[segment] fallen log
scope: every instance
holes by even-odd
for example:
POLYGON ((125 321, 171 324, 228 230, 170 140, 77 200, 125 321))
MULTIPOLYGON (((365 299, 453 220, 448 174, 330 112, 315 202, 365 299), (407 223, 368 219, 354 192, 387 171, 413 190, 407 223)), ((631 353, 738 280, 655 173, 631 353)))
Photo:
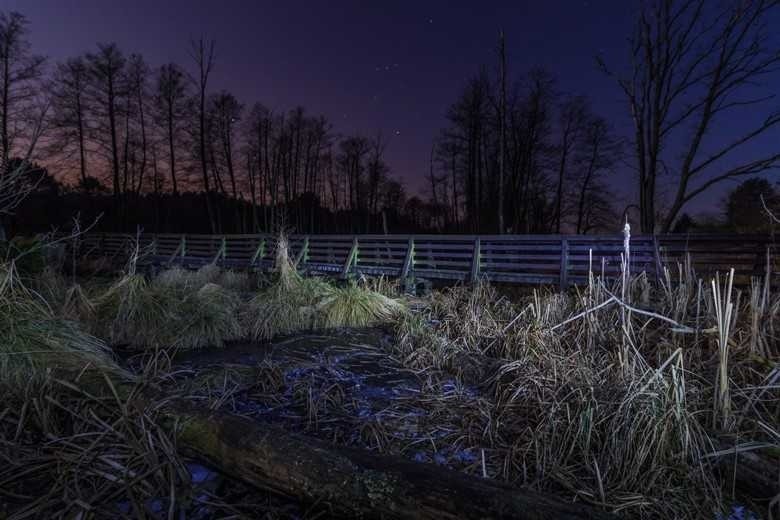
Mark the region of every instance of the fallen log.
MULTIPOLYGON (((747 496, 765 505, 780 495, 780 463, 779 452, 775 449, 760 452, 733 450, 738 440, 723 434, 718 440, 720 451, 717 455, 707 458, 705 462, 712 465, 714 471, 719 471, 725 483, 726 489, 737 489, 747 496)), ((256 378, 256 368, 239 365, 231 365, 192 379, 192 384, 196 388, 208 381, 230 380, 232 384, 241 386, 251 384, 256 378)), ((344 449, 331 446, 326 444, 323 449, 348 452, 344 449)), ((400 459, 401 465, 420 465, 404 459, 400 459)), ((551 518, 548 516, 522 516, 519 518, 551 518)), ((305 437, 301 442, 320 442, 305 437)), ((371 460, 377 460, 379 455, 370 453, 371 460)), ((517 493, 517 488, 509 488, 509 493, 517 493)), ((398 467, 399 458, 395 458, 394 467, 398 467)), ((282 435, 297 437, 283 431, 282 435)), ((435 466, 430 466, 437 471, 444 471, 435 466)), ((492 481, 487 481, 493 485, 499 485, 492 481)), ((347 456, 360 457, 360 454, 352 455, 347 456)), ((596 514, 591 511, 584 514, 596 514)), ((415 469, 409 468, 413 474, 415 469)))
POLYGON ((427 519, 607 520, 616 517, 586 504, 563 501, 559 498, 476 477, 430 464, 353 448, 342 447, 233 414, 194 406, 190 401, 169 395, 157 388, 141 386, 128 380, 116 381, 106 374, 81 374, 59 380, 73 389, 71 380, 91 397, 102 396, 115 398, 121 405, 143 410, 154 409, 160 425, 174 434, 178 447, 189 452, 230 478, 241 481, 253 487, 327 509, 337 518, 427 519))
POLYGON ((505 485, 429 464, 413 462, 400 457, 380 455, 369 451, 340 447, 231 414, 204 410, 180 404, 163 410, 164 417, 176 428, 178 442, 226 474, 261 489, 298 499, 304 502, 328 506, 334 515, 369 518, 428 519, 483 518, 541 520, 546 519, 605 519, 613 516, 582 504, 566 503, 559 499, 505 485))

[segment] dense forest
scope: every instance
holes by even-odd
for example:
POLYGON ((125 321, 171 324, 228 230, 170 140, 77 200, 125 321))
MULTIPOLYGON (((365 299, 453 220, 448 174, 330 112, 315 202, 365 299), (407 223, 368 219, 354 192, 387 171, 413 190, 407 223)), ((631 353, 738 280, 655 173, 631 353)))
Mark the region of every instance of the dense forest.
POLYGON ((286 110, 240 101, 231 92, 211 90, 217 64, 214 40, 190 41, 190 63, 153 66, 142 57, 110 43, 97 45, 94 51, 55 64, 34 53, 32 24, 20 13, 0 13, 0 159, 3 165, 0 197, 19 199, 2 221, 11 232, 30 232, 68 223, 75 215, 106 230, 173 232, 257 232, 283 228, 301 232, 439 232, 594 233, 616 230, 625 216, 637 221, 643 233, 691 228, 691 218, 683 212, 688 202, 718 183, 748 179, 780 165, 780 149, 736 160, 733 152, 780 125, 780 112, 768 113, 756 126, 713 145, 707 138, 715 126, 740 109, 762 114, 771 98, 755 94, 755 83, 780 64, 780 53, 765 40, 770 1, 730 5, 715 14, 701 2, 659 2, 644 6, 629 42, 632 70, 616 72, 600 61, 604 73, 614 77, 632 115, 634 136, 618 136, 611 122, 595 112, 588 98, 565 89, 550 70, 514 71, 506 59, 504 33, 499 35, 496 51, 465 85, 446 113, 442 130, 431 145, 430 164, 420 166, 426 187, 421 194, 408 189, 384 159, 387 141, 381 134, 342 135, 329 119, 297 107, 286 110), (625 200, 612 191, 618 177, 635 186, 637 201, 625 200))

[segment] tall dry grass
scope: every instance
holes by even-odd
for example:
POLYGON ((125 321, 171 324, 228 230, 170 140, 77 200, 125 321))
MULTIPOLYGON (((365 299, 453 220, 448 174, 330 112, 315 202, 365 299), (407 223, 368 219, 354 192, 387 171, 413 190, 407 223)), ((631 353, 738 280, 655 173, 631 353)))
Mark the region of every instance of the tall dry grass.
POLYGON ((42 295, 29 287, 22 281, 12 262, 8 264, 0 264, 0 381, 22 382, 42 377, 48 371, 60 369, 77 373, 81 371, 93 370, 119 371, 105 343, 85 330, 80 324, 57 315, 42 295))
MULTIPOLYGON (((777 338, 771 333, 778 324, 780 299, 768 297, 767 281, 755 280, 746 299, 733 284, 733 273, 708 283, 697 278, 690 262, 668 268, 657 286, 642 272, 610 281, 591 271, 588 285, 565 294, 538 290, 520 301, 509 302, 488 285, 452 288, 431 296, 428 305, 400 321, 392 350, 408 367, 432 376, 441 373, 477 387, 490 401, 474 399, 451 424, 438 426, 449 433, 437 442, 458 442, 484 454, 486 474, 548 491, 563 492, 631 517, 711 518, 731 500, 745 500, 746 496, 734 497, 734 473, 722 471, 724 445, 760 452, 779 467, 777 427, 780 417, 780 397, 777 338), (467 368, 475 365, 483 368, 475 377, 467 368)), ((756 502, 755 509, 765 508, 768 502, 756 502)))
MULTIPOLYGON (((750 500, 744 494, 736 495, 735 470, 723 465, 738 452, 764 457, 780 466, 776 451, 780 445, 780 348, 775 332, 780 316, 780 297, 772 292, 770 274, 743 289, 735 287, 732 272, 725 279, 701 280, 689 260, 664 268, 656 284, 644 273, 630 273, 630 236, 627 240, 622 277, 612 281, 591 268, 588 284, 564 294, 540 288, 513 302, 487 283, 435 292, 412 312, 396 299, 354 284, 339 288, 318 278, 306 278, 297 271, 282 235, 277 245, 276 271, 271 284, 244 301, 243 280, 222 282, 224 274, 210 266, 194 273, 174 269, 151 281, 129 270, 106 288, 88 290, 53 279, 34 292, 18 282, 11 269, 0 278, 0 332, 15 339, 0 346, 4 373, 26 374, 72 358, 79 366, 108 360, 106 346, 64 316, 87 322, 90 331, 112 343, 125 343, 139 348, 220 346, 241 336, 264 340, 317 327, 362 326, 394 321, 395 337, 389 351, 425 381, 419 393, 396 406, 425 411, 413 426, 427 441, 479 453, 481 461, 468 471, 585 501, 633 518, 711 518, 732 500, 750 500)), ((412 446, 401 412, 363 426, 360 434, 372 448, 407 452, 412 446)), ((318 409, 335 411, 343 405, 336 394, 322 407, 313 401, 311 390, 302 382, 292 393, 307 401, 312 423, 318 423, 318 409)))
POLYGON ((214 472, 179 451, 175 436, 169 426, 164 426, 159 414, 171 395, 139 400, 136 395, 169 379, 170 365, 158 355, 148 360, 134 386, 118 392, 107 378, 104 392, 98 392, 95 379, 86 388, 77 380, 66 381, 51 373, 34 383, 27 381, 14 384, 0 377, 0 517, 12 520, 27 518, 65 519, 166 518, 282 518, 294 515, 303 517, 303 511, 286 501, 255 490, 214 472))

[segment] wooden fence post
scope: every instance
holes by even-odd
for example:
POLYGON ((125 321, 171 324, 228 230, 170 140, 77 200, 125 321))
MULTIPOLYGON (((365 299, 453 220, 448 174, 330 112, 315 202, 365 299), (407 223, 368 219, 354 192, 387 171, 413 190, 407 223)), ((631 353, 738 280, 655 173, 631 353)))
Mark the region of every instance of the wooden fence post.
POLYGON ((295 262, 295 266, 298 267, 301 262, 306 263, 308 258, 309 240, 308 234, 304 239, 301 249, 296 257, 295 262))
POLYGON ((471 283, 476 283, 479 279, 481 267, 480 263, 481 261, 481 242, 478 236, 474 239, 472 261, 470 277, 471 283))
POLYGON ((352 264, 357 262, 358 254, 358 240, 357 236, 353 236, 353 242, 352 247, 349 253, 342 270, 341 277, 345 279, 348 275, 352 264))
POLYGON ((181 237, 181 242, 180 244, 181 248, 180 255, 182 258, 186 256, 186 235, 183 234, 181 237))
POLYGON ((226 238, 223 236, 221 240, 220 246, 213 260, 214 264, 215 263, 220 259, 225 260, 226 256, 226 238))
POLYGON ((561 237, 561 254, 560 277, 560 290, 563 291, 567 290, 569 285, 568 276, 568 239, 561 237))
POLYGON ((663 273, 663 266, 661 261, 660 248, 658 238, 656 234, 653 234, 653 246, 655 261, 655 280, 658 284, 663 273))
POLYGON ((405 283, 406 279, 408 278, 410 273, 413 272, 414 260, 414 240, 412 236, 408 240, 407 250, 400 276, 402 283, 405 283))
POLYGON ((265 254, 265 247, 266 241, 264 237, 260 242, 253 255, 251 260, 250 265, 253 266, 257 263, 258 259, 262 260, 265 254))

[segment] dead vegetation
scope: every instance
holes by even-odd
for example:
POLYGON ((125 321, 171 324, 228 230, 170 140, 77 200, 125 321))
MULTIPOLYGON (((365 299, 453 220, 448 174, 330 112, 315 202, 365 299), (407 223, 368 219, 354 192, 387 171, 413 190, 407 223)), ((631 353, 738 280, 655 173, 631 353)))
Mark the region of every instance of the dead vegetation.
POLYGON ((248 276, 208 266, 194 272, 173 268, 150 280, 130 270, 109 284, 77 285, 50 271, 27 285, 15 273, 12 263, 4 267, 0 292, 2 344, 0 348, 0 374, 4 386, 35 374, 43 384, 7 393, 0 410, 0 456, 7 462, 0 471, 0 487, 21 519, 26 511, 108 515, 97 503, 122 499, 139 512, 160 489, 171 490, 169 506, 186 508, 188 483, 173 441, 157 428, 154 410, 133 410, 125 402, 99 399, 45 374, 59 368, 118 370, 104 341, 153 353, 142 374, 158 376, 161 385, 214 409, 268 417, 329 440, 452 467, 464 472, 578 500, 634 518, 712 518, 740 503, 759 513, 777 511, 780 440, 780 347, 776 333, 780 311, 780 295, 774 293, 769 276, 737 289, 730 273, 707 281, 699 279, 689 263, 668 267, 657 281, 626 269, 618 280, 606 280, 592 272, 589 283, 564 294, 537 288, 531 295, 509 301, 487 283, 438 290, 409 310, 386 281, 335 286, 321 279, 304 277, 295 269, 282 239, 277 249, 276 272, 261 288, 248 276), (392 324, 392 338, 379 346, 361 346, 367 364, 389 373, 406 373, 402 387, 377 381, 366 399, 367 378, 340 364, 352 351, 296 366, 268 358, 256 367, 182 383, 181 376, 159 357, 169 351, 221 346, 244 337, 262 341, 321 328, 357 327, 392 324), (23 508, 30 486, 42 482, 53 491, 23 508), (83 475, 76 470, 92 460, 99 461, 83 475), (55 465, 66 473, 52 484, 55 465))
MULTIPOLYGON (((780 297, 770 295, 770 284, 756 281, 745 293, 732 287, 732 275, 702 284, 689 268, 679 267, 676 278, 669 273, 659 286, 653 286, 643 274, 611 284, 592 275, 590 284, 568 295, 535 291, 533 297, 511 305, 486 286, 450 289, 432 297, 430 307, 400 323, 393 350, 406 365, 426 374, 441 370, 479 386, 492 403, 486 407, 483 399, 473 398, 449 427, 445 443, 460 442, 485 453, 488 472, 503 479, 527 483, 538 489, 565 492, 623 514, 653 517, 710 517, 724 504, 745 499, 735 497, 739 467, 724 471, 726 453, 763 446, 770 471, 755 488, 770 486, 777 477, 777 426, 780 413, 778 342, 774 332, 780 315, 766 311, 777 307, 780 297), (493 367, 490 374, 470 374, 473 367, 493 367), (740 440, 724 451, 724 434, 740 440)), ((762 509, 774 497, 764 496, 762 509)))
POLYGON ((155 384, 154 379, 141 378, 125 392, 117 392, 110 379, 105 378, 106 395, 94 395, 95 384, 83 384, 79 378, 69 379, 48 375, 34 384, 9 385, 7 380, 0 381, 3 396, 0 407, 0 517, 9 519, 42 518, 246 518, 272 519, 306 515, 300 508, 283 500, 262 494, 236 481, 228 480, 195 461, 183 457, 171 429, 164 426, 160 411, 168 398, 150 401, 137 398, 146 386, 155 384))

